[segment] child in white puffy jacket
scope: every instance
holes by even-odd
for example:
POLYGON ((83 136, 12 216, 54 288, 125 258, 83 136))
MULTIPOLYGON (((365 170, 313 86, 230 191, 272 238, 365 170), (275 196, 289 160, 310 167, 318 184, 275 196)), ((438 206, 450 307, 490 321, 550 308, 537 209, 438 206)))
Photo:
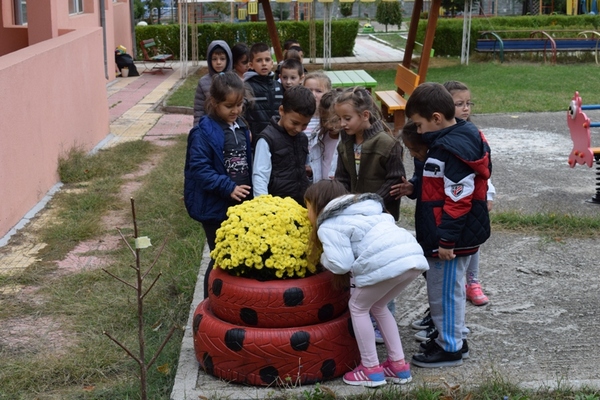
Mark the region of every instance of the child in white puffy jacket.
POLYGON ((351 275, 352 285, 349 307, 354 330, 361 356, 361 364, 352 371, 345 374, 343 380, 350 385, 374 387, 386 384, 386 380, 401 384, 411 382, 410 365, 406 363, 396 320, 387 307, 388 302, 398 296, 405 287, 429 267, 421 247, 410 233, 396 225, 393 216, 384 211, 383 198, 373 193, 350 195, 340 182, 323 179, 309 187, 305 194, 305 202, 313 229, 311 239, 313 256, 322 248, 320 262, 325 268, 338 275, 351 275), (381 365, 378 359, 373 328, 369 313, 375 318, 381 331, 389 358, 381 365))

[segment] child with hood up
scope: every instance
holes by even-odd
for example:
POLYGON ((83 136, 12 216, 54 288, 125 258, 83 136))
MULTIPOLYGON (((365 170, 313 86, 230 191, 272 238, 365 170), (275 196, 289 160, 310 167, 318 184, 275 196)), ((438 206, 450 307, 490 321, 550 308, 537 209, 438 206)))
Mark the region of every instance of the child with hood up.
POLYGON ((231 71, 233 66, 231 49, 228 44, 222 40, 214 40, 208 45, 207 55, 208 73, 200 78, 196 91, 194 101, 194 126, 198 124, 200 118, 206 114, 205 105, 210 95, 210 88, 214 75, 224 72, 231 71))

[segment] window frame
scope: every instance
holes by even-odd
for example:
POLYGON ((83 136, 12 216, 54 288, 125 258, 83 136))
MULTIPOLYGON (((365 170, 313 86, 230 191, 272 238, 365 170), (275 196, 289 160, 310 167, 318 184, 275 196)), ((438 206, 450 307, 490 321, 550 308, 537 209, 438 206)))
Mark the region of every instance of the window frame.
POLYGON ((73 15, 82 14, 84 13, 84 1, 82 0, 69 0, 69 15, 73 15))
POLYGON ((13 0, 13 10, 14 24, 20 26, 27 25, 27 11, 26 4, 27 0, 13 0))

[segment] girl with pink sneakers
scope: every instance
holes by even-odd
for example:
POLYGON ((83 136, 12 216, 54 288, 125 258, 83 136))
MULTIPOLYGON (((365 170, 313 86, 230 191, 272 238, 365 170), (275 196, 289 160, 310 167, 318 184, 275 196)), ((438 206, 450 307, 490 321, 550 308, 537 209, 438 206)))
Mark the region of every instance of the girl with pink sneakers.
POLYGON ((429 267, 422 249, 412 234, 396 225, 394 217, 384 210, 383 198, 373 193, 350 195, 340 182, 333 180, 322 180, 307 188, 304 199, 312 226, 310 255, 314 261, 318 261, 340 279, 334 283, 351 287, 349 307, 354 331, 361 357, 360 365, 344 375, 343 380, 347 385, 375 387, 391 382, 404 385, 411 381, 410 366, 404 359, 404 354, 396 320, 388 308, 387 303, 398 296, 403 289, 429 267), (389 358, 382 364, 379 362, 370 314, 374 317, 381 331, 389 358))

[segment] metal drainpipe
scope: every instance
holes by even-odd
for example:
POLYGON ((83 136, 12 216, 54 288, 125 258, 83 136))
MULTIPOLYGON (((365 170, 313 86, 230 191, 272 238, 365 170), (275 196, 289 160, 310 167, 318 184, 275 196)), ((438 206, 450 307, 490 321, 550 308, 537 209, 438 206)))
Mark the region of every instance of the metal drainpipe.
POLYGON ((133 59, 135 59, 137 54, 136 47, 135 23, 134 8, 134 0, 129 0, 130 10, 131 25, 132 43, 132 50, 131 55, 133 59))
POLYGON ((106 31, 105 8, 105 0, 99 0, 100 6, 100 21, 102 28, 103 37, 104 63, 105 77, 107 81, 109 79, 107 61, 107 54, 106 31))

